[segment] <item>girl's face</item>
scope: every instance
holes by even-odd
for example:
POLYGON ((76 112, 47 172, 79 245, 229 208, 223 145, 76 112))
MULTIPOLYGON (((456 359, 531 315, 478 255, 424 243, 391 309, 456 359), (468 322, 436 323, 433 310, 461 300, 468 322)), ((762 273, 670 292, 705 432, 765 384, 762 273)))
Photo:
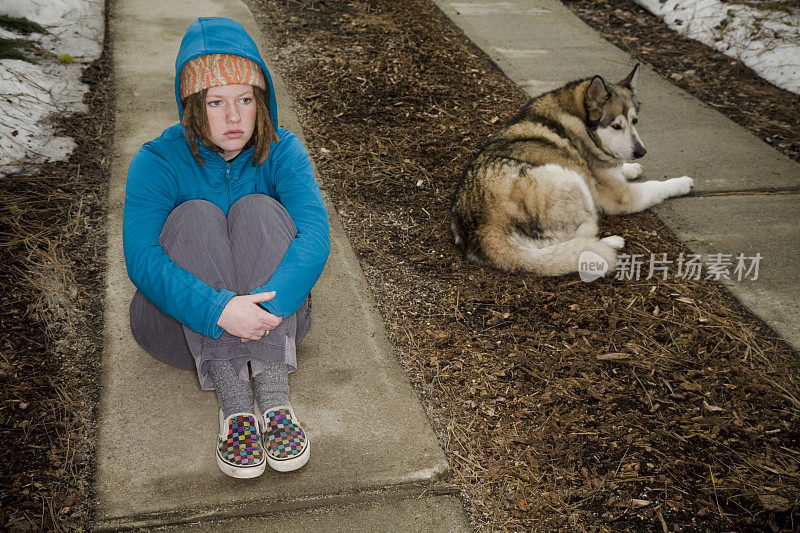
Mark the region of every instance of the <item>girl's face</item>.
POLYGON ((205 104, 212 142, 223 150, 222 156, 227 162, 237 156, 253 135, 256 118, 256 105, 252 86, 236 84, 209 88, 205 100, 205 104))

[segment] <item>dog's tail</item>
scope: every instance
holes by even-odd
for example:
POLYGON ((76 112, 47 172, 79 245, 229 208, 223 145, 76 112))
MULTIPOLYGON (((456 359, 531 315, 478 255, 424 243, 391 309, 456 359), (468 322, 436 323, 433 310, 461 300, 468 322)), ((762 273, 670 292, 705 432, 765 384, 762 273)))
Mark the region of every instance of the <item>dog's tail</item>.
MULTIPOLYGON (((624 241, 621 237, 615 236, 600 239, 596 237, 577 237, 569 240, 551 244, 530 239, 510 240, 504 236, 488 237, 483 238, 482 246, 487 262, 500 269, 514 271, 525 271, 544 276, 556 276, 580 271, 580 261, 588 256, 580 257, 585 252, 592 252, 604 260, 606 265, 605 274, 615 273, 618 250, 624 246, 624 241)), ((597 259, 588 254, 590 260, 597 259)))

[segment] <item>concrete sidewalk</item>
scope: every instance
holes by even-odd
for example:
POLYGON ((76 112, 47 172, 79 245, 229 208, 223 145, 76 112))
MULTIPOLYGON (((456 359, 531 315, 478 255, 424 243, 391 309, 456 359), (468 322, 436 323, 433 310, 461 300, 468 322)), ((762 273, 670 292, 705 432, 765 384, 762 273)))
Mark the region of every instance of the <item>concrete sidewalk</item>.
MULTIPOLYGON (((689 175, 695 179, 695 189, 690 196, 669 200, 655 209, 659 216, 693 252, 701 254, 730 254, 748 257, 762 254, 758 279, 722 280, 735 296, 796 348, 800 350, 800 268, 796 267, 800 236, 800 166, 713 109, 676 87, 645 67, 640 74, 640 98, 643 104, 639 130, 649 154, 641 162, 645 168, 643 180, 689 175)), ((572 80, 599 74, 614 82, 624 78, 636 61, 604 39, 556 0, 433 0, 512 80, 534 97, 572 80)))
MULTIPOLYGON (((416 395, 392 349, 358 263, 332 207, 328 207, 332 229, 332 251, 325 272, 314 290, 314 326, 298 348, 299 371, 290 377, 292 403, 308 431, 314 450, 308 465, 298 472, 283 475, 270 470, 255 480, 235 480, 220 473, 213 455, 218 428, 216 395, 199 390, 195 373, 171 369, 153 360, 138 347, 128 331, 128 305, 134 290, 127 278, 122 255, 121 226, 126 169, 131 158, 143 142, 153 138, 178 119, 173 94, 174 63, 180 39, 191 22, 198 16, 225 16, 240 21, 257 42, 261 37, 252 15, 240 0, 115 0, 110 17, 117 95, 117 120, 110 196, 106 328, 96 486, 98 501, 96 530, 165 527, 213 530, 288 528, 312 531, 468 531, 468 524, 455 490, 439 480, 449 467, 416 395)), ((271 69, 278 99, 280 124, 302 136, 278 71, 271 69)))

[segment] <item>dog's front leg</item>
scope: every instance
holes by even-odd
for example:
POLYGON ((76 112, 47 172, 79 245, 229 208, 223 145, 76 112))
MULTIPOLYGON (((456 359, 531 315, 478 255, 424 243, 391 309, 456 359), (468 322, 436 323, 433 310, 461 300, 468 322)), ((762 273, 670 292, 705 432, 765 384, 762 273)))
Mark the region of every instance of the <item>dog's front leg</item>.
POLYGON ((599 178, 595 190, 597 207, 607 214, 622 214, 639 212, 659 203, 668 198, 688 194, 691 190, 694 183, 693 179, 687 176, 661 181, 648 181, 640 183, 629 183, 617 179, 599 178))
POLYGON ((617 179, 623 181, 629 181, 637 179, 643 171, 642 165, 638 163, 622 163, 620 166, 595 170, 595 175, 599 175, 598 179, 617 179))
POLYGON ((641 174, 643 170, 642 164, 636 163, 623 163, 620 169, 621 175, 627 180, 634 180, 638 178, 641 174))

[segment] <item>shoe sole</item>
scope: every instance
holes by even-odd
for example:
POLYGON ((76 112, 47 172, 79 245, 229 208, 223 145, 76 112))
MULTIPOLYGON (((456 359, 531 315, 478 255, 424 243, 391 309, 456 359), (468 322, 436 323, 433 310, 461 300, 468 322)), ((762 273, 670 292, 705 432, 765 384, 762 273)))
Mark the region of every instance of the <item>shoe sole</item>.
POLYGON ((218 466, 222 472, 231 477, 239 479, 251 479, 260 476, 265 470, 266 466, 266 462, 262 462, 260 465, 249 467, 238 467, 230 465, 221 458, 218 453, 216 456, 218 466))
POLYGON ((301 455, 290 459, 278 460, 272 459, 267 453, 267 462, 272 469, 281 472, 290 472, 301 468, 308 462, 310 455, 310 447, 311 449, 310 441, 307 440, 305 449, 301 455))

